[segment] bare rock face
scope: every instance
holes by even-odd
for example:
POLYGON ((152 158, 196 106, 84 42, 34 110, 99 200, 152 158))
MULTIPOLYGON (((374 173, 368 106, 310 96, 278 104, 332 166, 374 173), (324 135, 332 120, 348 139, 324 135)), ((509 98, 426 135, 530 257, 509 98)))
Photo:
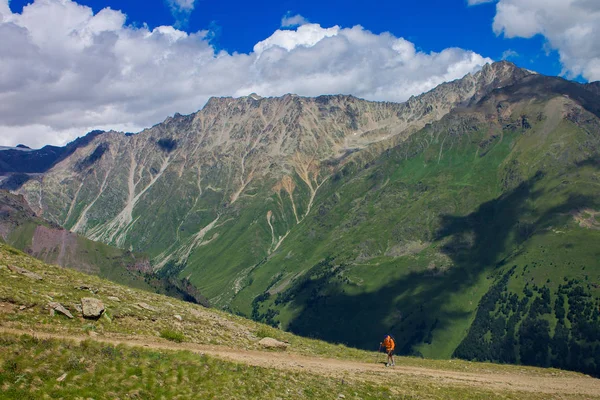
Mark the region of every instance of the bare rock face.
POLYGON ((82 313, 84 318, 96 319, 100 317, 103 313, 105 309, 103 304, 100 300, 93 298, 82 298, 81 301, 82 309, 82 313))
POLYGON ((285 350, 286 350, 289 345, 288 343, 282 342, 273 338, 265 337, 258 342, 258 344, 264 348, 268 349, 285 350))

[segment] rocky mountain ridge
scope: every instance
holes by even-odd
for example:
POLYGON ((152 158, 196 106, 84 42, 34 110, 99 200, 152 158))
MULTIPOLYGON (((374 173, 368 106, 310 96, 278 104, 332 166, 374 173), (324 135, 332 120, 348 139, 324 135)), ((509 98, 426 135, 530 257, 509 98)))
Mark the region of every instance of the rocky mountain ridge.
MULTIPOLYGON (((401 104, 369 102, 350 96, 324 96, 310 98, 288 95, 278 98, 212 98, 201 111, 187 116, 177 115, 154 127, 128 137, 115 132, 105 133, 58 164, 41 178, 28 182, 20 191, 36 211, 48 219, 91 238, 122 247, 150 252, 154 256, 160 255, 158 264, 164 266, 175 252, 184 261, 194 249, 209 240, 208 231, 223 223, 222 209, 235 208, 240 198, 252 197, 266 186, 278 194, 279 208, 292 213, 293 218, 272 212, 270 218, 288 219, 286 233, 310 212, 318 189, 332 173, 332 166, 344 161, 351 154, 365 148, 376 148, 376 154, 397 144, 429 122, 437 120, 457 106, 478 99, 494 88, 510 84, 530 73, 506 62, 486 66, 478 73, 441 86, 401 104), (171 226, 169 236, 152 235, 140 243, 127 236, 132 229, 158 230, 153 224, 154 212, 148 218, 143 215, 149 208, 160 207, 155 191, 166 193, 172 190, 183 200, 174 219, 184 220, 204 203, 202 198, 212 197, 203 207, 212 209, 213 218, 197 225, 205 225, 184 243, 180 241, 182 227, 171 226), (151 242, 171 245, 154 246, 151 242)), ((272 251, 286 234, 273 233, 272 251)))

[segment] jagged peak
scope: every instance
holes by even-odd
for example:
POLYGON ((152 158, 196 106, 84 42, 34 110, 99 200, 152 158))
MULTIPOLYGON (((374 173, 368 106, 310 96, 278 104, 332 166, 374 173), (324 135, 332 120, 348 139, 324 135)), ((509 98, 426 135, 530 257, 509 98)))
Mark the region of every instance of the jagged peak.
POLYGON ((519 67, 515 64, 505 60, 485 64, 482 69, 473 75, 476 78, 481 78, 488 79, 491 77, 498 79, 505 79, 512 78, 519 79, 532 74, 536 74, 535 72, 519 67))

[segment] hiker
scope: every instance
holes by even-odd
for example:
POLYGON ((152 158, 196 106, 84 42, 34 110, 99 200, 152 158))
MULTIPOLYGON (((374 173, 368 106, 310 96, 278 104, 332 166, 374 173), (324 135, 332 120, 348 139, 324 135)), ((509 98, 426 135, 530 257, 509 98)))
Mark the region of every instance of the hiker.
POLYGON ((388 334, 388 335, 385 336, 384 340, 380 345, 380 349, 382 345, 385 349, 388 357, 386 365, 386 367, 393 366, 395 366, 394 355, 393 357, 395 346, 395 341, 392 336, 388 334))

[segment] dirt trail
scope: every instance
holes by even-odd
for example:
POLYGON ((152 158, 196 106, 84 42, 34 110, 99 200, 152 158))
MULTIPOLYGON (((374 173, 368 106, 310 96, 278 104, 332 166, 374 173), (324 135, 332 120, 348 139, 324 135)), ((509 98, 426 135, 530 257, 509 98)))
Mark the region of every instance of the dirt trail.
POLYGON ((398 365, 392 368, 385 368, 382 364, 351 361, 326 358, 304 356, 290 353, 232 349, 227 347, 186 343, 181 344, 150 340, 146 338, 132 339, 64 335, 52 333, 18 330, 0 327, 0 333, 27 334, 40 338, 65 339, 77 342, 92 340, 115 345, 119 344, 164 350, 185 350, 200 354, 204 354, 227 360, 261 367, 300 371, 345 379, 389 383, 394 376, 401 375, 408 378, 426 379, 441 385, 460 385, 498 391, 547 393, 563 398, 570 395, 600 397, 600 380, 581 375, 558 376, 511 373, 480 372, 476 373, 398 365))

